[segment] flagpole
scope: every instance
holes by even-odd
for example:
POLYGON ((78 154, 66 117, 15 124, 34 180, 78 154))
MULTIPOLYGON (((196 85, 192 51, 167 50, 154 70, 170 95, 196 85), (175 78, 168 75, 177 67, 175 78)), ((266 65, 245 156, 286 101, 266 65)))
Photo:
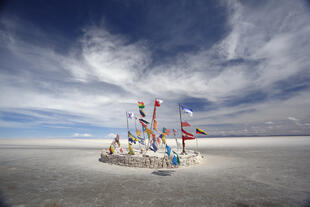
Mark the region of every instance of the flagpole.
MULTIPOLYGON (((181 110, 181 106, 179 103, 179 111, 180 121, 181 133, 182 131, 182 121, 181 110)), ((185 142, 183 138, 183 135, 182 137, 182 153, 185 154, 185 142)))
POLYGON ((128 151, 130 151, 129 146, 129 139, 128 134, 129 130, 128 117, 128 112, 126 112, 127 128, 127 132, 128 146, 128 151))
MULTIPOLYGON (((153 116, 152 117, 151 126, 150 130, 152 130, 154 118, 154 114, 156 109, 154 108, 156 108, 155 103, 156 105, 156 97, 154 103, 153 116)), ((150 142, 151 144, 150 139, 150 135, 148 132, 148 139, 149 143, 148 144, 148 149, 150 146, 150 142)))
MULTIPOLYGON (((136 121, 137 117, 133 117, 135 118, 135 128, 137 137, 138 137, 137 130, 136 121)), ((141 146, 139 141, 138 140, 139 146, 140 152, 141 150, 141 146)))

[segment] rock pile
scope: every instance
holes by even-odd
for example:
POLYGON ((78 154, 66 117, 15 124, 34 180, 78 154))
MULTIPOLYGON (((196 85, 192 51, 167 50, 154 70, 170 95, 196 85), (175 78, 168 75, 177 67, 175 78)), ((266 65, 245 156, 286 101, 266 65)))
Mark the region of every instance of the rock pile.
POLYGON ((108 163, 117 165, 130 167, 149 168, 158 168, 156 169, 165 168, 177 168, 180 166, 189 166, 197 164, 199 164, 203 157, 201 156, 199 152, 188 151, 186 155, 179 155, 180 163, 181 164, 176 166, 172 164, 171 158, 169 159, 166 153, 163 157, 159 157, 161 156, 140 155, 118 154, 109 154, 109 152, 105 151, 104 150, 101 154, 101 158, 99 160, 105 163, 108 163))

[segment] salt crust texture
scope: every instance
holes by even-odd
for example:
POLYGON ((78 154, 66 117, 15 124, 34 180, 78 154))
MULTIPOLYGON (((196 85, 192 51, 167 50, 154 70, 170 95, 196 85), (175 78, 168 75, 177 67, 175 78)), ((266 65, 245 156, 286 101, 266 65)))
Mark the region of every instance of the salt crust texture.
POLYGON ((145 154, 146 155, 139 154, 135 155, 123 154, 109 154, 109 152, 104 150, 101 154, 101 158, 99 160, 105 163, 109 163, 111 164, 130 167, 147 168, 155 169, 168 168, 177 168, 180 166, 182 167, 187 166, 196 165, 200 163, 203 158, 199 152, 196 152, 188 150, 186 155, 179 155, 180 163, 180 165, 173 165, 172 162, 172 155, 169 159, 167 154, 159 153, 158 156, 153 156, 145 154))

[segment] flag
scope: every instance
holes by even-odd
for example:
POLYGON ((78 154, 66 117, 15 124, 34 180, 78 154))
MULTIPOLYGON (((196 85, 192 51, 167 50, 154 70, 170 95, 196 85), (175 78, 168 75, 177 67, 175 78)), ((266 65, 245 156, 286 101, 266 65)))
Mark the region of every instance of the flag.
POLYGON ((173 129, 173 132, 176 133, 177 131, 177 129, 173 129))
POLYGON ((149 124, 149 122, 141 118, 140 120, 139 118, 140 123, 143 122, 145 124, 149 124))
POLYGON ((171 135, 170 134, 170 130, 164 127, 163 129, 163 133, 167 136, 171 135))
POLYGON ((143 122, 140 120, 139 121, 141 124, 143 128, 143 132, 144 131, 147 129, 147 125, 143 122))
POLYGON ((144 111, 142 110, 144 109, 139 109, 140 115, 141 117, 145 117, 146 115, 144 111))
POLYGON ((145 107, 144 102, 140 101, 138 101, 138 105, 140 109, 143 109, 145 107))
POLYGON ((190 115, 191 117, 193 114, 192 109, 191 109, 181 106, 184 113, 186 113, 190 115))
POLYGON ((165 134, 163 132, 162 135, 161 133, 159 137, 162 139, 162 140, 165 145, 166 143, 165 134))
POLYGON ((174 155, 172 159, 172 164, 175 165, 179 165, 180 163, 179 155, 174 151, 173 152, 174 155))
POLYGON ((161 144, 160 137, 157 137, 157 143, 160 145, 161 144))
POLYGON ((166 152, 168 156, 168 159, 170 157, 171 153, 172 149, 171 151, 171 147, 169 147, 166 143, 166 152))
POLYGON ((141 131, 137 129, 136 128, 136 133, 138 137, 141 137, 141 131))
POLYGON ((127 112, 127 114, 128 118, 132 119, 134 117, 134 113, 132 112, 127 112))
POLYGON ((152 130, 147 128, 146 128, 145 132, 148 134, 154 134, 152 130))
POLYGON ((114 153, 114 149, 112 145, 111 145, 109 149, 110 154, 113 154, 114 153))
POLYGON ((134 152, 131 144, 129 142, 129 150, 128 154, 134 155, 134 152))
POLYGON ((128 140, 132 143, 136 144, 137 141, 139 141, 135 136, 130 133, 130 131, 128 131, 128 140))
POLYGON ((119 134, 117 134, 115 138, 114 142, 118 144, 119 148, 120 146, 119 137, 120 139, 119 134))
POLYGON ((183 122, 181 123, 182 127, 190 127, 191 125, 187 122, 183 122))
POLYGON ((156 107, 160 107, 160 103, 161 105, 163 102, 163 100, 159 99, 155 99, 155 105, 156 107))
POLYGON ((160 130, 157 129, 158 125, 158 124, 156 120, 154 120, 153 125, 153 129, 158 132, 160 130))
POLYGON ((143 145, 145 145, 144 140, 145 142, 145 139, 141 137, 136 137, 139 139, 139 143, 143 145))
POLYGON ((186 132, 182 127, 181 129, 184 134, 182 135, 182 139, 186 140, 189 139, 195 139, 194 135, 188 132, 186 132))
POLYGON ((206 132, 198 128, 196 128, 196 134, 201 134, 208 135, 206 132))
POLYGON ((159 149, 157 148, 155 139, 153 139, 153 142, 150 148, 148 148, 155 152, 159 149))

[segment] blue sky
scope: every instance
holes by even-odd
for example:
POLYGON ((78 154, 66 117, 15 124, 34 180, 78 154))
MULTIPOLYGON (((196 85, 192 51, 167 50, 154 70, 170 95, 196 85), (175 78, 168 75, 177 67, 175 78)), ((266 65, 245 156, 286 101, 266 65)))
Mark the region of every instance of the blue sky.
MULTIPOLYGON (((212 136, 291 135, 303 135, 310 134, 310 11, 310 4, 306 1, 258 1, 111 1, 12 1, 0 3, 0 138, 87 137, 110 137, 117 132, 126 137, 125 111, 137 112, 137 101, 142 100, 146 105, 147 120, 151 118, 155 96, 165 101, 158 110, 158 119, 159 127, 178 128, 178 102, 194 110, 194 117, 183 117, 193 125, 190 131, 197 127, 204 129, 212 136)), ((131 128, 135 124, 130 122, 131 128)))

